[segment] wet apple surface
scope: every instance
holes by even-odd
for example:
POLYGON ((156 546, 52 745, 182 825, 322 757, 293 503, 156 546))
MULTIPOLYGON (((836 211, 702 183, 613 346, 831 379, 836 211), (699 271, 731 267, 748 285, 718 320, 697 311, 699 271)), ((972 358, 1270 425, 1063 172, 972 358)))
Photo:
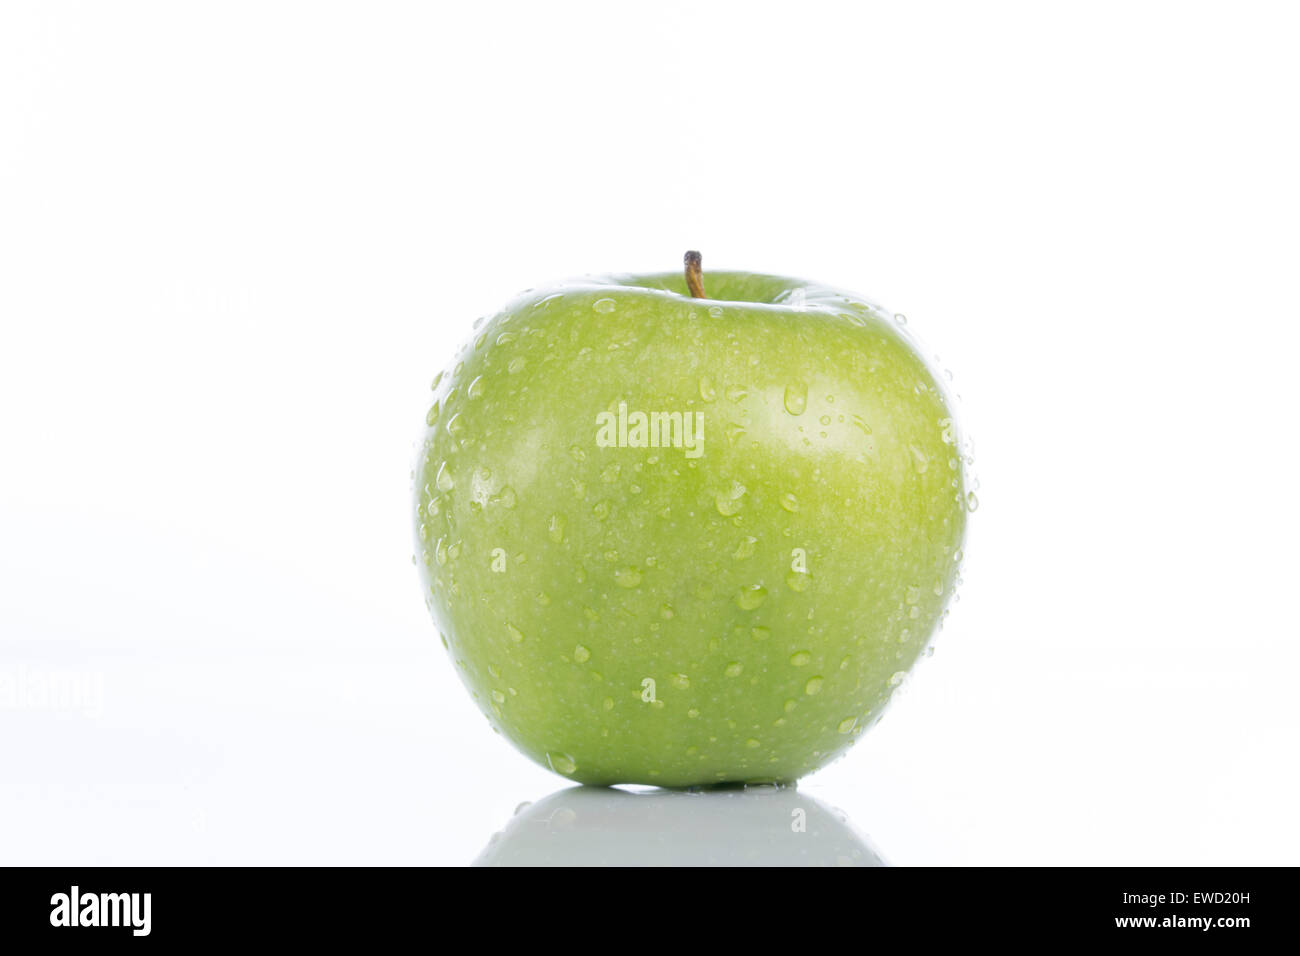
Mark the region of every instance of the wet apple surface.
POLYGON ((705 274, 707 299, 691 294, 683 275, 614 276, 530 291, 487 320, 436 383, 415 470, 416 554, 428 606, 461 677, 492 725, 526 754, 576 782, 686 785, 795 780, 834 759, 879 718, 893 693, 932 637, 955 586, 968 508, 964 455, 949 396, 904 329, 882 309, 849 293, 781 277, 725 272, 705 274))

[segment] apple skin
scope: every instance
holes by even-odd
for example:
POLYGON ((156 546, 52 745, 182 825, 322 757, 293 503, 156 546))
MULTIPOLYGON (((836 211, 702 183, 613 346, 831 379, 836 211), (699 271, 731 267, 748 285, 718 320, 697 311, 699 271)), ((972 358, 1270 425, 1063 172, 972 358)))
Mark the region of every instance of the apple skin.
POLYGON ((528 756, 571 780, 589 784, 639 783, 671 787, 796 780, 836 758, 879 719, 894 690, 928 644, 954 589, 967 517, 964 461, 948 395, 911 340, 887 312, 854 295, 788 278, 713 271, 705 276, 709 299, 690 298, 681 275, 599 277, 525 293, 485 323, 436 383, 415 470, 417 560, 428 606, 465 685, 494 728, 528 756), (600 447, 597 414, 617 411, 622 402, 629 411, 703 413, 701 455, 691 458, 686 447, 600 447))

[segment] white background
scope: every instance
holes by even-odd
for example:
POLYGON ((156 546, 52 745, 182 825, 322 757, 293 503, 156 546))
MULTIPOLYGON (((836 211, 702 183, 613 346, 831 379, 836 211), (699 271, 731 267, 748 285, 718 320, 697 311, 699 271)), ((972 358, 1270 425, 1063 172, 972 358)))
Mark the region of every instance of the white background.
POLYGON ((566 786, 494 736, 459 684, 424 611, 412 563, 408 475, 433 376, 481 316, 523 288, 586 272, 673 269, 691 246, 712 266, 788 273, 852 288, 898 311, 954 374, 981 484, 962 591, 936 649, 888 716, 844 759, 802 785, 846 813, 894 864, 1298 864, 1297 824, 1295 389, 1300 248, 1299 24, 1292 7, 1259 3, 697 3, 5 4, 0 23, 0 692, 0 863, 469 862, 519 804, 566 786), (79 681, 81 692, 49 700, 33 689, 55 679, 79 681))

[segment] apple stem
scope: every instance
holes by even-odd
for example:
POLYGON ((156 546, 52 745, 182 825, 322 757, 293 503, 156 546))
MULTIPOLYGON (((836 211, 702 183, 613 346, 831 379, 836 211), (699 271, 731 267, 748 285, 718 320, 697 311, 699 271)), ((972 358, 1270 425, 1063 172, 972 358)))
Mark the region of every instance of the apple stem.
POLYGON ((702 258, 700 252, 692 250, 686 252, 684 257, 686 281, 691 296, 695 298, 706 298, 703 285, 702 268, 702 258))

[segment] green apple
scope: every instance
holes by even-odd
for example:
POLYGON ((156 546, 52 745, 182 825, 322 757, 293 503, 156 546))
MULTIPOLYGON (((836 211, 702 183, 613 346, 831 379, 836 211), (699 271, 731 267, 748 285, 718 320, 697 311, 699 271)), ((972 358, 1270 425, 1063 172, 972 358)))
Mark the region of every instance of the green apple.
POLYGON ((709 273, 701 289, 698 268, 686 273, 596 278, 529 291, 482 324, 446 373, 438 376, 415 471, 417 557, 427 603, 461 677, 492 726, 529 756, 571 780, 594 784, 637 783, 674 787, 793 780, 832 761, 880 717, 895 689, 931 639, 955 584, 968 509, 964 458, 945 389, 895 318, 858 296, 800 280, 737 272, 709 273))

